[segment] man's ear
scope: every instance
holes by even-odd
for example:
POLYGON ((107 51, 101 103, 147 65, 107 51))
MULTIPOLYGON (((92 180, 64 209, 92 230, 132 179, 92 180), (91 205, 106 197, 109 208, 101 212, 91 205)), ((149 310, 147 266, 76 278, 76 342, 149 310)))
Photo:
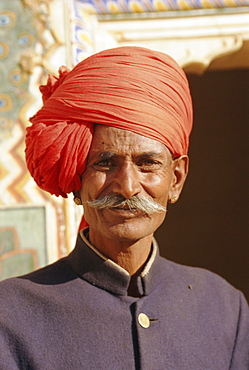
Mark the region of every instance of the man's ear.
POLYGON ((189 163, 189 158, 186 154, 182 156, 177 158, 173 160, 172 166, 173 172, 173 176, 170 189, 169 192, 169 202, 173 203, 177 201, 180 195, 182 190, 188 173, 189 163))

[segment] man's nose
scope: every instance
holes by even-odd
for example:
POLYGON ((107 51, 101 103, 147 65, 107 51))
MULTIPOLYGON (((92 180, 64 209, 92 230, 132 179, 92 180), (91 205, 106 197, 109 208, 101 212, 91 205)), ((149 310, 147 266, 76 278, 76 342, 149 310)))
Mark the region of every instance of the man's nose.
POLYGON ((135 167, 135 165, 130 163, 126 163, 121 166, 116 172, 115 177, 113 183, 113 187, 112 191, 116 194, 121 194, 124 198, 129 199, 133 196, 136 195, 141 192, 142 187, 139 180, 139 175, 138 171, 135 167))

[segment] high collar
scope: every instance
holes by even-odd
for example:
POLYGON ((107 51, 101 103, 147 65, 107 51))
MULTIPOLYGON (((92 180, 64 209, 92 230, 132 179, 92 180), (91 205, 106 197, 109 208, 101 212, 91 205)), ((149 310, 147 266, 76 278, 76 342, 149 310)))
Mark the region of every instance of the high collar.
MULTIPOLYGON (((78 236, 75 248, 68 256, 68 260, 70 265, 73 269, 81 278, 98 287, 106 290, 118 295, 125 296, 127 293, 131 278, 128 272, 114 262, 103 255, 93 246, 90 243, 87 239, 88 229, 85 229, 83 233, 82 231, 78 236)), ((151 255, 140 275, 137 278, 137 288, 140 296, 148 295, 158 284, 158 279, 160 258, 156 241, 153 239, 151 255)))

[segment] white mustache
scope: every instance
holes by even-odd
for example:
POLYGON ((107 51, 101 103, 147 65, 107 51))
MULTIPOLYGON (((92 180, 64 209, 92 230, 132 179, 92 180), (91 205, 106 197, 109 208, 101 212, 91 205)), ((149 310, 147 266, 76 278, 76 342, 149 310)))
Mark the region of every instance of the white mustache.
POLYGON ((149 214, 156 212, 166 212, 166 208, 152 199, 145 196, 141 195, 134 196, 128 199, 126 199, 121 196, 106 195, 98 199, 91 201, 86 201, 91 207, 99 209, 110 208, 118 208, 127 207, 131 210, 139 210, 149 214))

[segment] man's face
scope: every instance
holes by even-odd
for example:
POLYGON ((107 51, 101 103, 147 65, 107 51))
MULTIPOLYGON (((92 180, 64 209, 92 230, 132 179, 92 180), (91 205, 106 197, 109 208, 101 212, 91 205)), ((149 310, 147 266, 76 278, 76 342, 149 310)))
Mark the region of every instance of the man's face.
POLYGON ((133 242, 152 234, 161 224, 165 217, 165 212, 159 212, 150 214, 140 211, 131 210, 127 207, 98 209, 92 207, 86 202, 98 199, 106 195, 119 195, 124 198, 128 199, 135 195, 141 195, 151 198, 160 204, 166 207, 167 201, 173 185, 176 181, 174 173, 174 162, 168 149, 162 144, 156 141, 128 131, 103 125, 96 125, 94 136, 88 158, 87 166, 82 178, 82 189, 78 192, 84 207, 84 216, 89 225, 91 233, 95 240, 105 238, 122 242, 133 242))

